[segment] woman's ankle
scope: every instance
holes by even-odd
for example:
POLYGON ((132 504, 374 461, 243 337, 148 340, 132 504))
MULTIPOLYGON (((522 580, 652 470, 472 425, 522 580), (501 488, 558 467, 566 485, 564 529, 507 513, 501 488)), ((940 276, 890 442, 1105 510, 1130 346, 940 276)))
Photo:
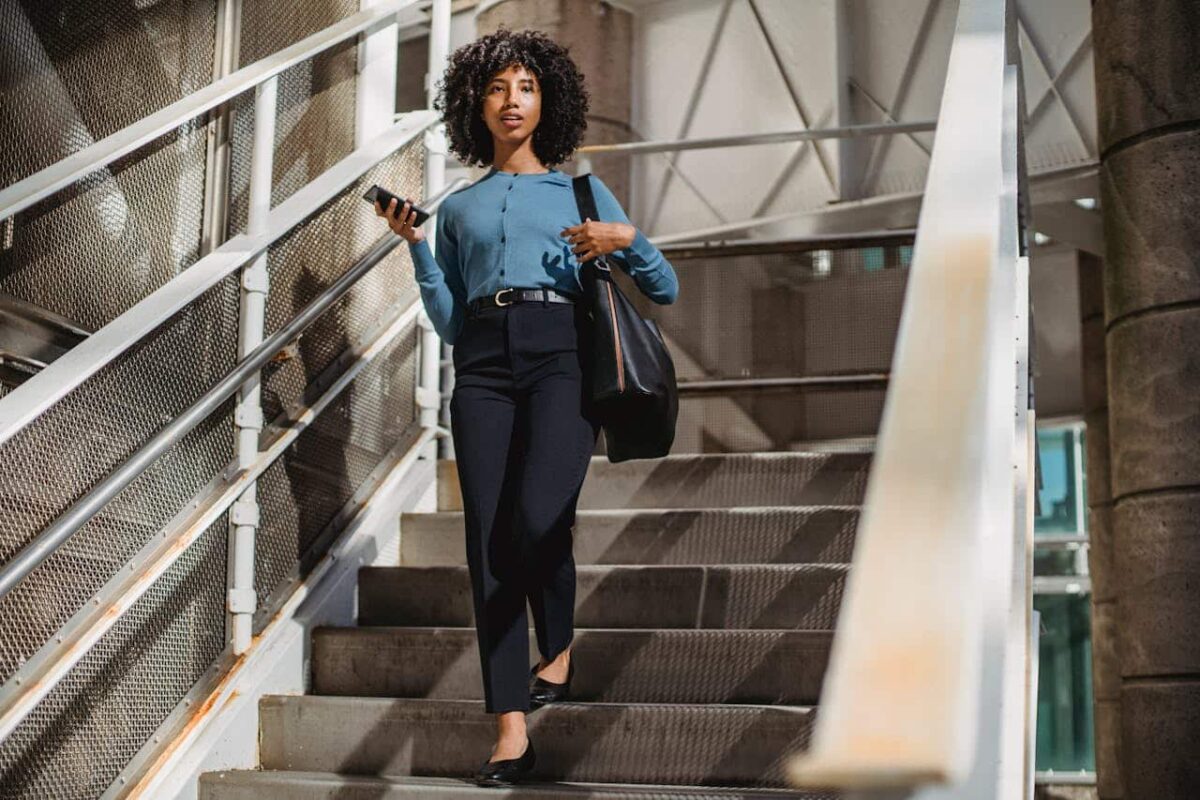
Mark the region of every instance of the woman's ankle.
POLYGON ((513 711, 501 713, 497 715, 497 730, 498 736, 503 737, 514 733, 524 735, 527 729, 525 716, 525 711, 513 711))
POLYGON ((539 661, 539 665, 535 670, 535 675, 543 680, 547 680, 553 683, 562 683, 570 677, 571 657, 569 650, 561 652, 552 662, 547 662, 543 659, 539 661))

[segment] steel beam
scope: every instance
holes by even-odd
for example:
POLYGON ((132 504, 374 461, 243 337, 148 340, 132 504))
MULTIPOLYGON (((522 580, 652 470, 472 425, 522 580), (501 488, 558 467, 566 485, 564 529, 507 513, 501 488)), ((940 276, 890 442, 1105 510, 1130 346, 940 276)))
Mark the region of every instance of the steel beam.
POLYGON ((609 153, 636 154, 772 144, 782 142, 861 138, 918 132, 935 131, 937 123, 934 119, 902 123, 876 123, 820 129, 804 129, 766 133, 703 138, 592 145, 578 148, 577 152, 584 154, 609 153))

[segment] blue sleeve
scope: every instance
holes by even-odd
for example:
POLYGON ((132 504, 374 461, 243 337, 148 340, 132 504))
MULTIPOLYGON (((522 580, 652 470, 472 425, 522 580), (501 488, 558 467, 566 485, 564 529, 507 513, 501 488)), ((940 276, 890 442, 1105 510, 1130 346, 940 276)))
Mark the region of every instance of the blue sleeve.
POLYGON ((461 330, 465 318, 467 298, 465 286, 460 268, 457 244, 447 205, 444 201, 435 216, 436 236, 436 259, 426 239, 409 245, 414 265, 416 279, 424 306, 437 333, 447 344, 453 344, 461 330))
MULTIPOLYGON (((626 273, 631 276, 640 290, 653 301, 660 304, 674 303, 678 295, 678 280, 672 265, 638 228, 634 240, 629 247, 615 251, 610 255, 626 273)), ((616 198, 604 183, 593 174, 590 178, 598 212, 602 221, 632 224, 616 198)))

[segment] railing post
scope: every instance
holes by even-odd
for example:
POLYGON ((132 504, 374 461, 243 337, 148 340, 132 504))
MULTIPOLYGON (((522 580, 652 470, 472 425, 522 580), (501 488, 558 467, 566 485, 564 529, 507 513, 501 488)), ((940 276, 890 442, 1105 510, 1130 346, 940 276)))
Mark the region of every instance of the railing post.
MULTIPOLYGON (((231 509, 230 534, 228 553, 228 638, 234 654, 239 655, 249 650, 256 599, 254 584, 255 538, 261 520, 255 482, 250 484, 231 509)), ((256 88, 254 131, 247 225, 247 234, 255 235, 264 233, 271 206, 271 199, 278 78, 273 77, 256 88)), ((266 301, 269 285, 267 255, 265 251, 241 271, 241 301, 238 344, 238 360, 244 359, 264 341, 266 301)), ((239 471, 248 469, 257 459, 260 433, 263 426, 260 373, 241 386, 235 411, 236 458, 239 471)))
MULTIPOLYGON (((363 32, 358 44, 355 115, 355 141, 357 147, 372 139, 393 124, 395 113, 399 29, 394 17, 390 21, 363 32)), ((360 9, 365 11, 382 4, 382 0, 360 0, 360 9)))
MULTIPOLYGON (((440 421, 444 428, 449 429, 449 415, 448 400, 453 384, 453 372, 450 345, 441 343, 426 315, 422 314, 420 320, 422 327, 421 352, 422 387, 430 390, 427 396, 434 405, 421 408, 421 423, 423 427, 437 425, 440 421)), ((428 109, 434 110, 434 102, 437 95, 437 82, 445 72, 450 43, 451 0, 433 0, 430 10, 430 26, 427 69, 425 84, 428 109)), ((426 130, 424 141, 426 151, 425 172, 425 198, 432 197, 444 188, 448 149, 444 123, 426 130)), ((453 442, 440 436, 431 446, 427 458, 453 457, 453 442)), ((431 248, 436 248, 434 228, 432 224, 426 232, 431 248)))
MULTIPOLYGON (((418 317, 419 335, 419 378, 416 390, 416 401, 419 411, 419 422, 423 429, 434 428, 438 426, 441 403, 440 380, 440 364, 441 342, 427 314, 423 309, 418 317)), ((428 451, 421 455, 432 460, 437 458, 436 440, 432 440, 428 451)))
MULTIPOLYGON (((226 241, 228 219, 232 121, 232 104, 227 102, 212 110, 207 132, 205 188, 200 254, 207 255, 226 241)), ((219 0, 217 7, 217 29, 213 77, 214 81, 226 78, 238 69, 242 0, 219 0)))

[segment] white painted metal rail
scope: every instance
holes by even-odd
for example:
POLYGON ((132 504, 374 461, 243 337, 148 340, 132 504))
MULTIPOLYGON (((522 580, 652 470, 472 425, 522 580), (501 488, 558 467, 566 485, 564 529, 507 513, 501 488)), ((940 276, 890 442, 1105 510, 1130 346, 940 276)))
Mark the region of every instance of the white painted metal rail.
POLYGON ((128 310, 0 400, 0 444, 7 441, 33 419, 127 350, 193 300, 260 254, 382 159, 422 134, 439 121, 434 111, 413 111, 384 133, 352 153, 271 210, 263 233, 241 235, 230 240, 128 310))
POLYGON ((1027 501, 1024 484, 1030 453, 1023 350, 1027 334, 1028 284, 1021 276, 1026 261, 1019 257, 1016 67, 1011 64, 1012 0, 961 0, 955 34, 885 407, 849 580, 811 751, 795 760, 789 773, 796 785, 854 790, 889 790, 896 797, 925 797, 922 787, 939 785, 938 798, 1016 798, 1024 795, 1025 669, 1027 587, 1022 574, 1029 520, 1018 508, 1027 501))
MULTIPOLYGON (((387 157, 422 135, 427 148, 440 117, 432 108, 400 114, 393 125, 391 105, 356 125, 357 149, 273 209, 269 207, 276 85, 279 73, 361 33, 368 47, 380 35, 386 63, 372 66, 384 86, 365 86, 388 100, 394 98, 395 14, 418 0, 380 0, 371 7, 211 85, 52 166, 0 192, 0 219, 15 213, 238 94, 254 88, 258 93, 251 195, 258 198, 246 234, 230 240, 94 334, 0 400, 0 444, 12 438, 45 411, 151 333, 210 288, 241 269, 243 288, 266 292, 265 255, 268 248, 387 157)), ((259 451, 257 427, 247 425, 246 445, 225 473, 217 476, 166 528, 118 571, 61 630, 0 687, 0 741, 8 735, 87 652, 224 511, 245 501, 256 479, 375 357, 422 316, 419 302, 414 302, 380 327, 370 342, 346 351, 340 372, 316 401, 289 420, 287 428, 259 451)), ((238 367, 188 410, 173 419, 133 456, 76 502, 14 558, 0 567, 0 595, 16 585, 97 511, 217 405, 253 379, 266 360, 353 287, 361 277, 401 243, 400 238, 389 234, 272 337, 262 342, 262 308, 243 305, 238 367)), ((435 212, 442 199, 466 181, 446 186, 440 173, 427 186, 426 206, 435 212)), ((417 399, 440 401, 435 373, 418 376, 417 399)), ((449 433, 432 419, 423 419, 419 446, 449 433)), ((448 38, 449 0, 435 0, 434 13, 443 22, 435 35, 448 38)), ((430 71, 441 73, 447 47, 443 41, 431 56, 430 71)), ((427 352, 436 347, 436 334, 422 325, 420 348, 427 352)), ((243 559, 253 586, 253 549, 243 559)), ((254 397, 250 410, 260 412, 254 397)))
POLYGON ((348 17, 270 56, 232 73, 48 167, 0 191, 0 221, 19 212, 89 174, 110 164, 116 160, 200 115, 278 75, 284 71, 374 27, 394 19, 401 10, 415 4, 419 0, 388 0, 371 8, 348 17))

